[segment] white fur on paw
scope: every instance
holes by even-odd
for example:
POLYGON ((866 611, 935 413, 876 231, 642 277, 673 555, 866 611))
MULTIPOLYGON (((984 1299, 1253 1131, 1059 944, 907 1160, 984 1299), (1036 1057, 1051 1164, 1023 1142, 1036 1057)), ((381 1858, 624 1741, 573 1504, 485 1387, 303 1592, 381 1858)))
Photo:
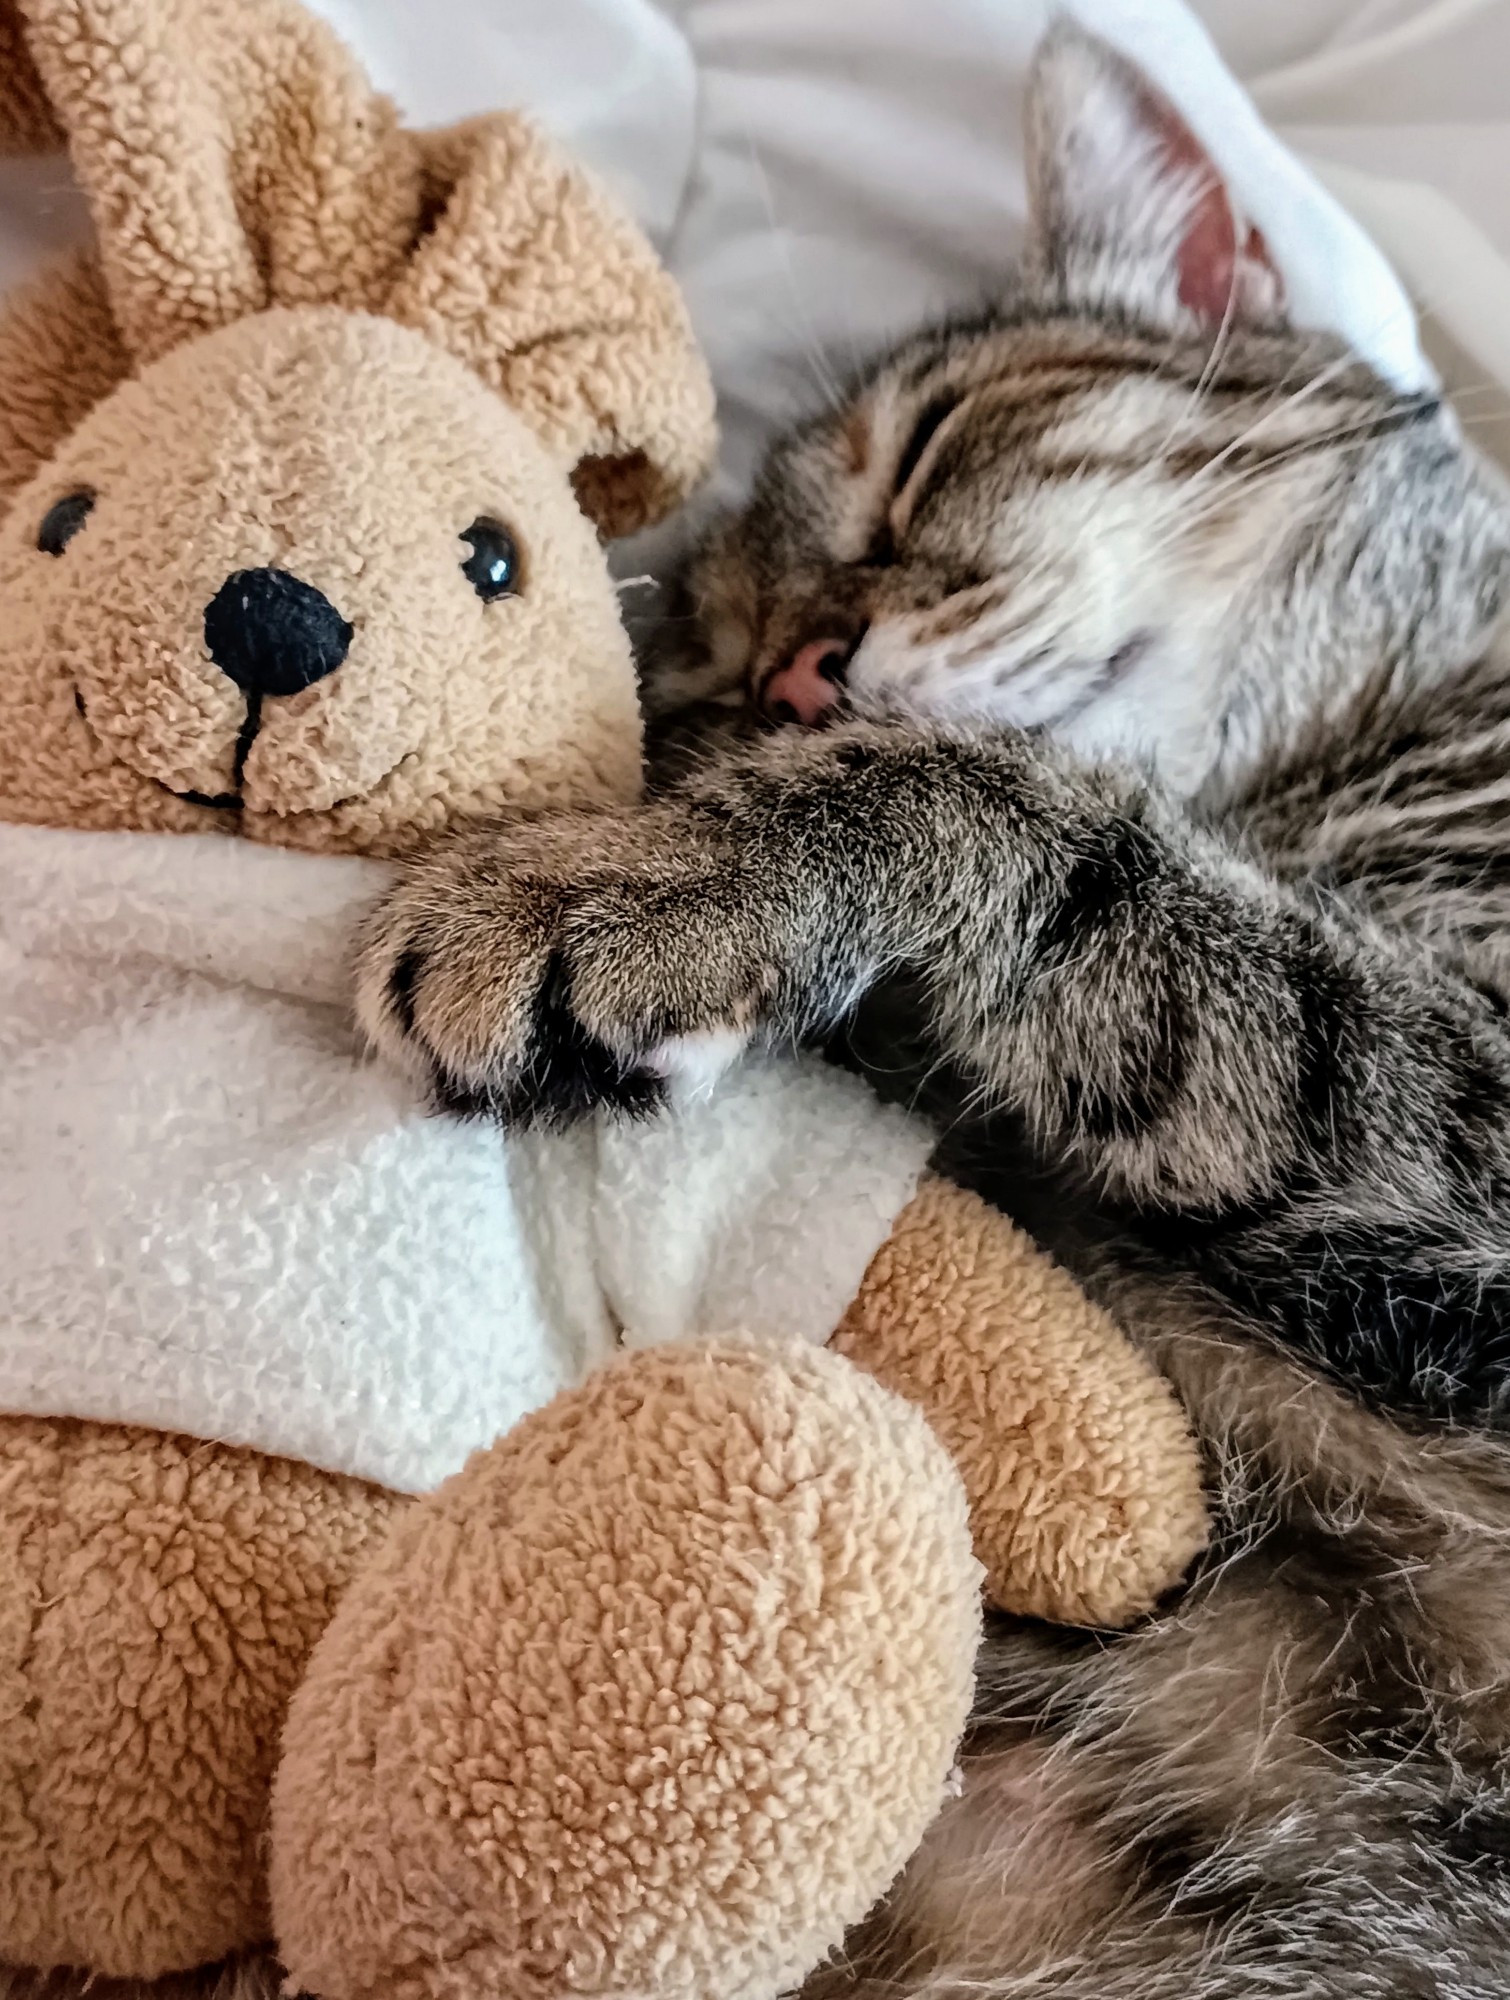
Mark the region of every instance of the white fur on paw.
POLYGON ((708 1098, 724 1075, 742 1056, 750 1039, 747 1031, 731 1028, 717 1028, 666 1039, 649 1052, 644 1066, 668 1083, 673 1103, 694 1103, 708 1098))

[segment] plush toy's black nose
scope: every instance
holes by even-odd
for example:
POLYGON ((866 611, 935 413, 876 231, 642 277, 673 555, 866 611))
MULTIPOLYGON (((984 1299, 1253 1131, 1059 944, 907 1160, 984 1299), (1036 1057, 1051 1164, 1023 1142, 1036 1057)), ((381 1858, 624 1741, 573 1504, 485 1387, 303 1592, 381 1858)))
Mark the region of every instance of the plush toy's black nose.
POLYGON ((251 696, 285 696, 295 694, 335 671, 345 659, 354 629, 318 589, 277 568, 266 567, 233 572, 204 611, 204 636, 210 655, 220 670, 251 696))

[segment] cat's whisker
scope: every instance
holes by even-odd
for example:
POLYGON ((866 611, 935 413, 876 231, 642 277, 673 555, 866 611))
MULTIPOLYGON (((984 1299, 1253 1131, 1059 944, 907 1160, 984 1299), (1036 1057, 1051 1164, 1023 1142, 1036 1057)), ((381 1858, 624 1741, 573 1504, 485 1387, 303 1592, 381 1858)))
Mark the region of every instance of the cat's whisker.
POLYGON ((1262 484, 1268 478, 1303 459, 1356 440, 1365 441, 1379 435, 1379 417, 1370 415, 1314 433, 1273 449, 1259 464, 1231 472, 1224 471, 1241 439, 1232 441, 1196 472, 1172 487, 1164 507, 1150 523, 1155 533, 1167 527, 1179 531, 1167 542, 1155 544, 1155 553, 1170 554, 1180 536, 1196 530, 1218 516, 1238 498, 1262 484))
MULTIPOLYGON (((1323 450, 1379 436, 1380 419, 1370 415, 1314 433, 1273 449, 1259 464, 1245 468, 1223 480, 1214 504, 1225 505, 1234 494, 1251 488, 1272 473, 1323 450)), ((1192 476, 1189 487, 1202 487, 1221 469, 1230 456, 1230 446, 1192 476)))
POLYGON ((1229 348, 1236 319, 1236 287, 1234 283, 1229 289, 1223 316, 1217 328, 1205 363, 1185 405, 1177 414, 1166 437, 1159 448, 1159 458, 1167 455, 1178 438, 1184 435, 1200 411, 1216 373, 1229 348))
MULTIPOLYGON (((1233 497, 1298 459, 1357 437, 1377 435, 1380 419, 1376 414, 1341 422, 1271 448, 1261 464, 1230 474, 1224 473, 1232 458, 1253 442, 1260 431, 1322 388, 1338 371, 1353 364, 1350 357, 1342 357, 1329 369, 1321 370, 1291 395, 1267 399, 1257 416, 1193 473, 1183 475, 1154 514, 1151 525, 1155 533, 1166 526, 1184 528, 1199 524, 1230 504, 1233 497), (1190 500, 1215 486, 1206 511, 1193 510, 1190 500)), ((1084 463, 1067 478, 1073 479, 1089 467, 1084 463)))
POLYGON ((1199 478, 1218 470, 1223 463, 1252 443, 1262 429, 1294 411, 1318 394, 1340 375, 1356 365, 1352 354, 1343 354, 1320 370, 1291 394, 1266 401, 1252 422, 1234 436, 1195 476, 1199 478))

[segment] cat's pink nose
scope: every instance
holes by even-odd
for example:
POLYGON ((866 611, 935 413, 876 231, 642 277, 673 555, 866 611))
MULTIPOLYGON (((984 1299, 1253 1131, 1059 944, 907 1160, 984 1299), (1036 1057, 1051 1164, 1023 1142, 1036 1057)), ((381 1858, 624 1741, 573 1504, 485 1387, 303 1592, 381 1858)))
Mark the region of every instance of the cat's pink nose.
POLYGON ((844 641, 832 638, 812 641, 802 646, 766 683, 761 698, 765 713, 774 720, 812 726, 822 721, 838 703, 851 649, 844 641))

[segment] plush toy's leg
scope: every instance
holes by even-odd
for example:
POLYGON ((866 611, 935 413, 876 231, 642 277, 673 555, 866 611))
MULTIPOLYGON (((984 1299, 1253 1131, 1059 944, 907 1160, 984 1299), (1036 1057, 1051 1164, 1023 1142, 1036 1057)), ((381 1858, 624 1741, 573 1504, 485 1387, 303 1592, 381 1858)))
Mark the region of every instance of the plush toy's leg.
POLYGON ((561 2000, 573 1994, 659 2000, 770 2000, 818 1963, 891 1881, 941 1802, 968 1706, 981 1589, 958 1478, 920 1415, 836 1355, 725 1343, 629 1355, 537 1414, 408 1515, 342 1605, 292 1706, 274 1801, 271 1878, 278 1938, 293 1981, 331 2000, 561 2000))
POLYGON ((374 1489, 248 1452, 112 1427, 0 1417, 0 1960, 33 1967, 76 1966, 101 1974, 144 1978, 213 1961, 268 1934, 263 1844, 277 1739, 288 1697, 341 1590, 399 1503, 374 1489))
POLYGON ((1063 1623, 1117 1627, 1147 1611, 1183 1574, 1207 1538, 1198 1453, 1175 1394, 1097 1306, 1017 1228, 974 1195, 933 1177, 925 1182, 876 1257, 832 1344, 924 1410, 956 1461, 969 1496, 976 1549, 987 1571, 989 1597, 1002 1609, 1063 1623))

